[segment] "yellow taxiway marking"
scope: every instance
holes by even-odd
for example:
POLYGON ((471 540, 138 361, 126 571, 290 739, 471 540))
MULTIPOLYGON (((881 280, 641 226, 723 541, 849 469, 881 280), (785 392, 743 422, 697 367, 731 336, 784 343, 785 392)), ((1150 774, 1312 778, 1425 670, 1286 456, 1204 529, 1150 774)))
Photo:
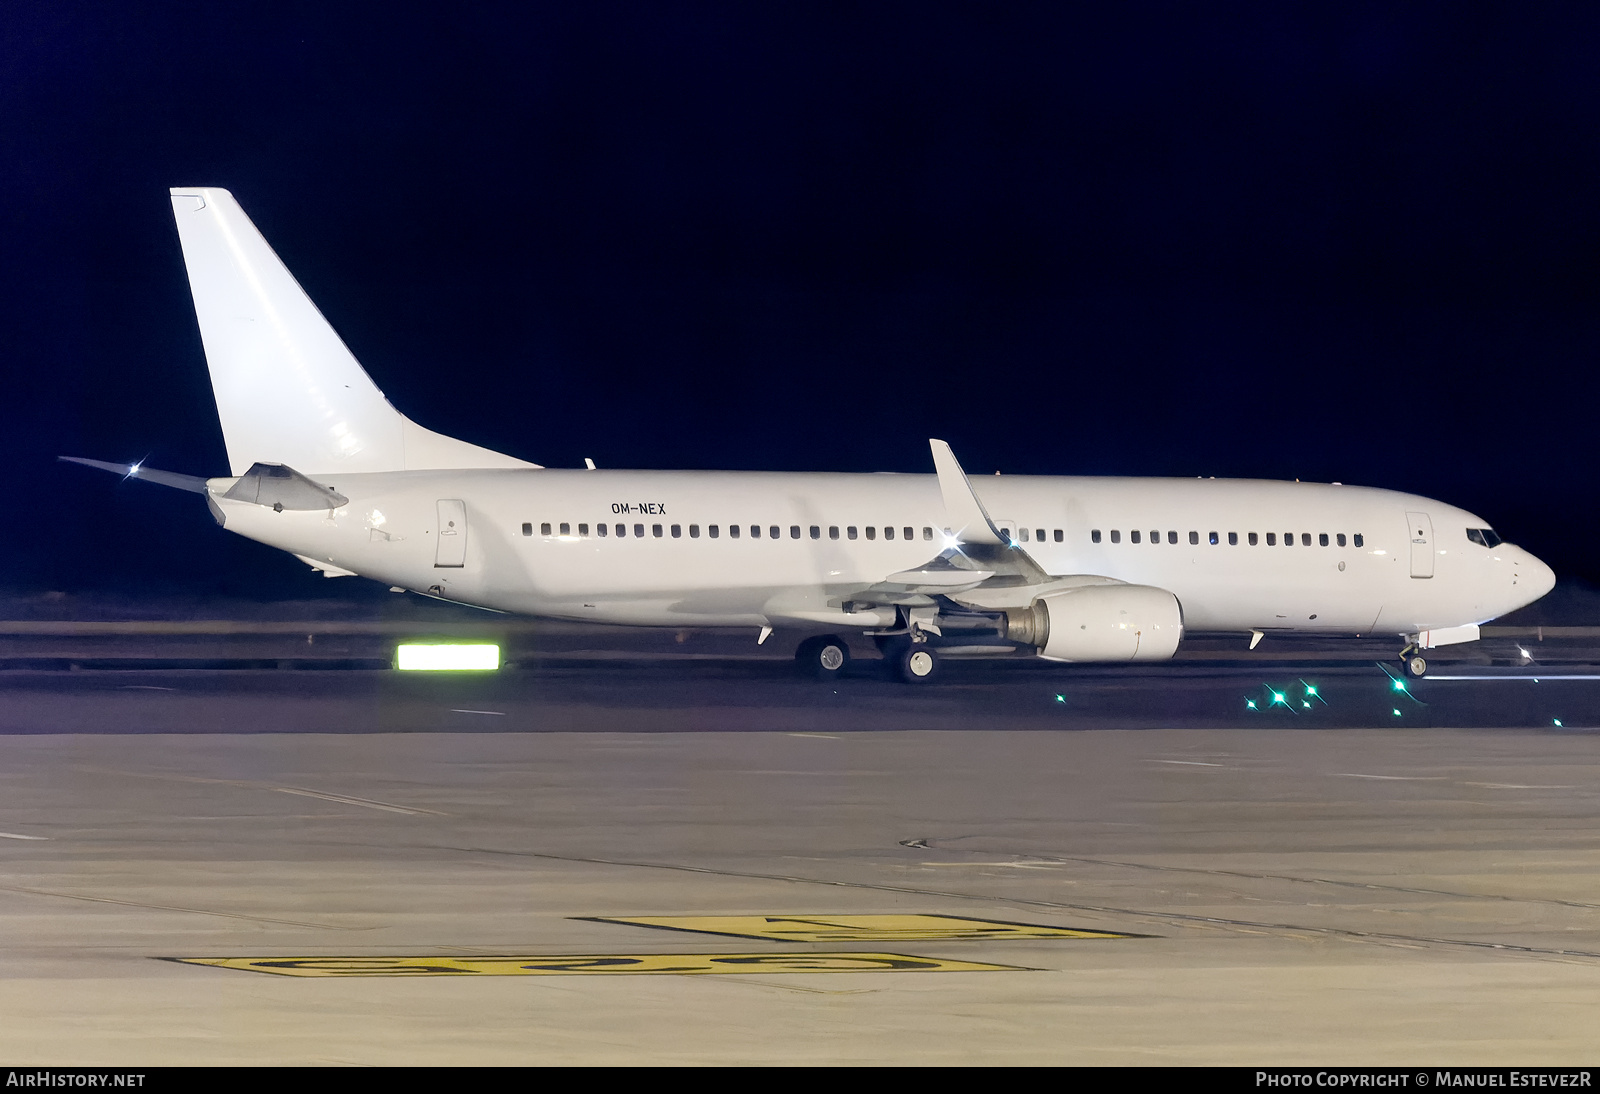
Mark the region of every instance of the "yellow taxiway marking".
POLYGON ((477 956, 357 956, 221 958, 176 958, 183 963, 304 977, 341 977, 465 975, 636 974, 640 973, 681 974, 896 972, 1027 971, 1024 967, 881 953, 814 953, 620 954, 477 956))
POLYGON ((861 915, 718 916, 585 917, 596 921, 626 924, 672 930, 774 940, 826 943, 887 941, 902 942, 1060 938, 1091 939, 1142 937, 1125 933, 984 920, 959 916, 908 914, 861 915))

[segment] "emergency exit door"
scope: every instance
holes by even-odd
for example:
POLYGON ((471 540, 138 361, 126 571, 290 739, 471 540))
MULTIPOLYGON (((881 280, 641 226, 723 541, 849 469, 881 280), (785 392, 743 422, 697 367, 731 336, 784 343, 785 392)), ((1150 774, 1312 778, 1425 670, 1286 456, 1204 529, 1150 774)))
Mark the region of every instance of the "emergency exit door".
POLYGON ((1423 513, 1407 513, 1408 529, 1408 537, 1410 541, 1410 570, 1412 578, 1431 578, 1434 573, 1434 562, 1433 531, 1430 517, 1423 513))
POLYGON ((465 504, 460 500, 438 500, 437 505, 438 523, 435 567, 440 568, 462 568, 465 562, 467 542, 467 524, 465 504))

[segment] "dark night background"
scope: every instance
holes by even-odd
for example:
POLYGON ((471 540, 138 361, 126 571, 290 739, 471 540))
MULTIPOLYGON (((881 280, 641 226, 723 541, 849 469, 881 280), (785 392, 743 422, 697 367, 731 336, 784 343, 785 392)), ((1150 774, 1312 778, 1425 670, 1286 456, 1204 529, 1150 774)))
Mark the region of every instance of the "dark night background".
POLYGON ((486 6, 168 4, 159 9, 22 0, 0 12, 0 318, 5 386, 0 430, 15 520, 4 555, 9 590, 293 597, 354 593, 285 555, 220 531, 196 498, 52 462, 67 453, 211 475, 227 468, 166 191, 173 184, 229 187, 396 406, 431 428, 548 465, 930 471, 926 437, 945 436, 971 472, 1304 478, 1400 488, 1467 506, 1570 578, 1600 581, 1593 377, 1600 345, 1600 6, 1359 5, 601 4, 486 6))

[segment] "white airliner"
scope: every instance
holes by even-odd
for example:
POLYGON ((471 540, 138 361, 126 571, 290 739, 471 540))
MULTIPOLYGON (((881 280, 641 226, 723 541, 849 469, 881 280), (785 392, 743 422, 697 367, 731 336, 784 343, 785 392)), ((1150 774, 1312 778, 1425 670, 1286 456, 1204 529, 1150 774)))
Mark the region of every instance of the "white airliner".
POLYGON ((546 468, 429 431, 394 410, 226 189, 176 188, 171 197, 232 473, 210 479, 99 461, 75 461, 203 494, 217 521, 231 531, 293 553, 327 576, 359 575, 449 601, 549 618, 636 625, 753 628, 763 642, 775 629, 805 636, 797 656, 812 672, 837 674, 850 655, 843 634, 871 635, 905 680, 930 679, 942 654, 1014 649, 1069 663, 1171 659, 1185 631, 1263 634, 1398 635, 1406 672, 1424 673, 1423 648, 1477 639, 1479 624, 1536 600, 1554 586, 1552 570, 1465 510, 1417 495, 1335 484, 1238 480, 997 476, 968 479, 945 442, 931 440, 935 475, 613 471, 546 468))

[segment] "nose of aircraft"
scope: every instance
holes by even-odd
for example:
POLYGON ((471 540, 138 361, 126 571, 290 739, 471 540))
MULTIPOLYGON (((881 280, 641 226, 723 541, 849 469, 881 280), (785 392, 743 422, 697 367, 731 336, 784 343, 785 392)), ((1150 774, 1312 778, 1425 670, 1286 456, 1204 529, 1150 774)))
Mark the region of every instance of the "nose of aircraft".
POLYGON ((1523 551, 1518 568, 1518 590, 1524 603, 1532 603, 1547 594, 1553 589, 1556 579, 1553 570, 1546 564, 1528 552, 1523 551))

